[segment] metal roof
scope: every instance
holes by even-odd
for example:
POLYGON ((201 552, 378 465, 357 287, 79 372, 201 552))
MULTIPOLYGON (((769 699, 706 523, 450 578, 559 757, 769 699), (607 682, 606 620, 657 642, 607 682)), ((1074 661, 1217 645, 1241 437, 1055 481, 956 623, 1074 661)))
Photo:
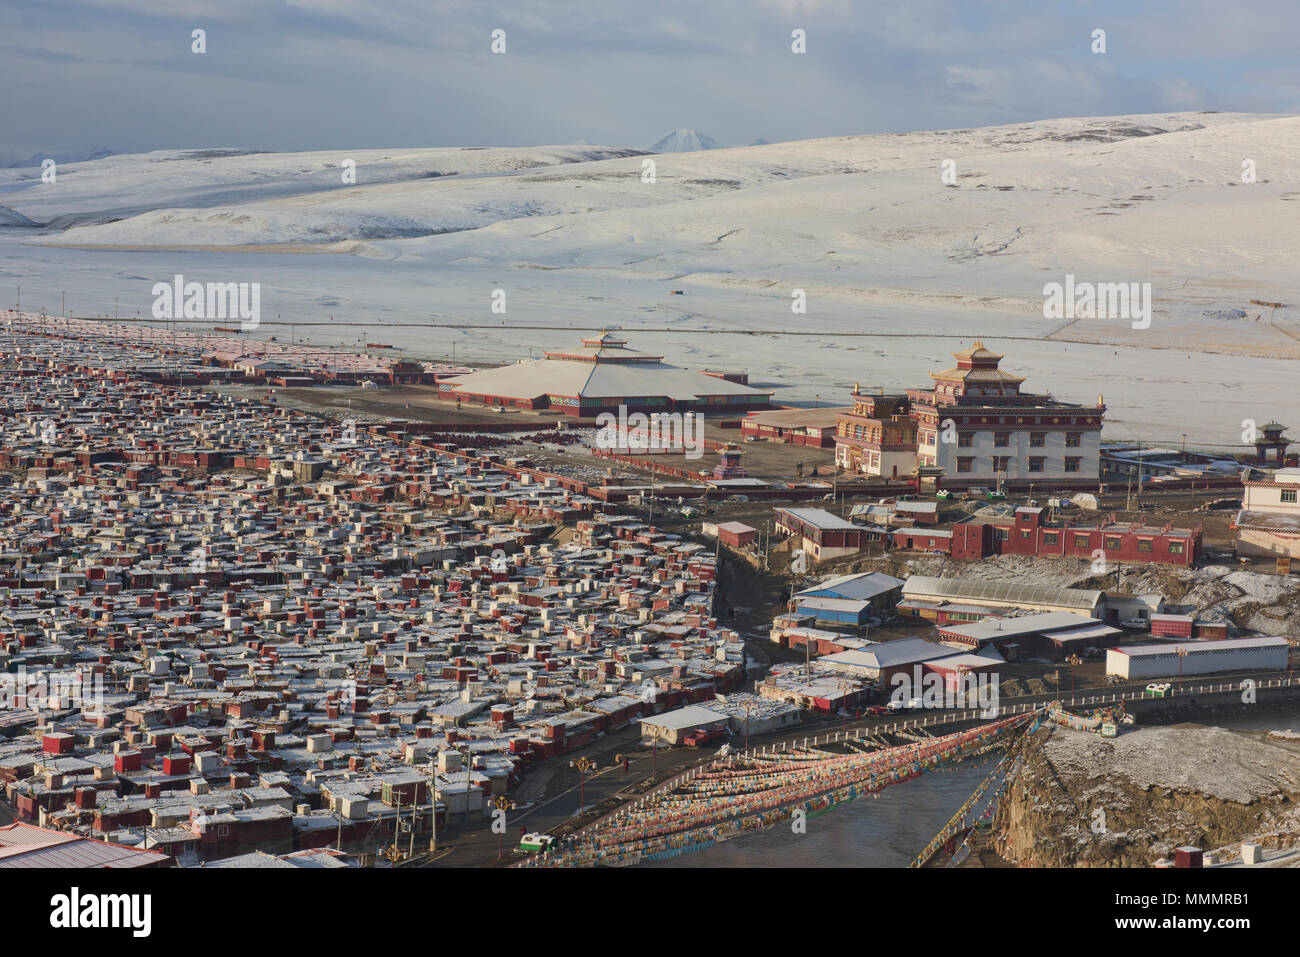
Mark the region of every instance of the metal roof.
POLYGON ((1106 596, 1103 591, 1065 588, 1012 582, 997 582, 965 578, 957 579, 913 575, 907 579, 903 587, 903 597, 908 598, 917 597, 980 601, 991 601, 1025 605, 1047 605, 1091 611, 1106 596))
POLYGON ((1157 644, 1136 645, 1113 648, 1109 651, 1137 657, 1147 657, 1174 656, 1180 648, 1185 650, 1188 655, 1243 650, 1254 648, 1284 648, 1288 646, 1287 638, 1279 636, 1259 636, 1248 638, 1175 641, 1157 644))
POLYGON ((860 527, 823 509, 813 508, 781 508, 776 510, 780 513, 785 513, 803 524, 822 530, 856 530, 860 527))
POLYGON ((872 598, 898 588, 904 581, 879 572, 846 574, 832 578, 800 591, 796 594, 796 598, 809 597, 821 597, 838 598, 861 601, 872 598))
POLYGON ((18 822, 8 827, 0 828, 0 868, 128 868, 146 866, 161 863, 167 859, 167 855, 110 843, 92 840, 68 833, 53 831, 18 822))

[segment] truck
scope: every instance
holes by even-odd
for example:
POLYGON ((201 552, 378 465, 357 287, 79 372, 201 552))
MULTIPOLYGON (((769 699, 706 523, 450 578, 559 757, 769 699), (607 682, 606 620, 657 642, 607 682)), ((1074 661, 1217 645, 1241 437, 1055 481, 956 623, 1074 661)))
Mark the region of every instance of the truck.
POLYGON ((896 699, 891 699, 886 706, 890 711, 899 712, 918 710, 923 706, 920 698, 910 698, 906 702, 896 699))
POLYGON ((725 732, 719 728, 712 729, 696 728, 686 734, 682 742, 688 747, 702 747, 722 739, 725 732))
POLYGON ((521 838, 519 846, 521 850, 527 853, 539 853, 547 849, 556 842, 556 838, 550 835, 536 832, 525 833, 521 838))

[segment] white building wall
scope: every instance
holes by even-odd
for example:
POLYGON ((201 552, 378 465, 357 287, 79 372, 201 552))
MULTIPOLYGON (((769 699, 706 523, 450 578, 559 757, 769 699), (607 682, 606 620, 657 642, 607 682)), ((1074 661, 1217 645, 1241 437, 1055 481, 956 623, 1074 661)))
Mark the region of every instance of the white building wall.
MULTIPOLYGON (((1081 431, 1079 447, 1067 447, 1065 430, 1028 429, 1011 431, 1007 446, 995 446, 995 432, 1009 430, 998 429, 972 432, 971 446, 963 447, 957 442, 937 442, 936 464, 945 469, 945 477, 960 480, 978 480, 991 485, 998 477, 993 468, 994 457, 1007 457, 1009 461, 1003 477, 1008 481, 1096 481, 1099 475, 1100 435, 1098 431, 1081 431), (956 469, 959 457, 973 457, 971 472, 960 472, 956 469), (1078 472, 1066 472, 1065 457, 1078 457, 1080 461, 1078 472), (1045 432, 1043 447, 1031 446, 1031 432, 1045 432), (1042 472, 1030 472, 1030 457, 1043 457, 1042 472)), ((928 447, 922 447, 922 453, 930 452, 928 447)))
POLYGON ((1288 488, 1266 485, 1246 485, 1243 494, 1243 508, 1250 511, 1300 514, 1300 484, 1288 488), (1294 502, 1284 502, 1281 495, 1285 491, 1290 492, 1298 500, 1294 502))
MULTIPOLYGON (((1203 675, 1238 670, 1286 669, 1288 646, 1284 643, 1276 646, 1237 648, 1229 647, 1196 652, 1183 657, 1181 672, 1182 676, 1203 675)), ((1180 673, 1179 658, 1175 652, 1178 645, 1171 643, 1167 653, 1133 656, 1112 648, 1107 651, 1107 673, 1135 680, 1177 677, 1180 673)), ((1195 643, 1202 646, 1216 643, 1195 643)))

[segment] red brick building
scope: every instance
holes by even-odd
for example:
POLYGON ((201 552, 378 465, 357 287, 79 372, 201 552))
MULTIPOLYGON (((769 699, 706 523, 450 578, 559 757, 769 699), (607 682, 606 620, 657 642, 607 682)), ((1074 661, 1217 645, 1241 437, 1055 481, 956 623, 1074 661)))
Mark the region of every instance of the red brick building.
POLYGON ((1009 554, 1039 557, 1061 557, 1120 562, 1153 563, 1192 566, 1202 555, 1203 528, 1179 529, 1170 524, 1160 527, 1125 524, 1104 520, 1098 525, 1079 525, 1070 520, 1048 524, 1043 519, 1044 508, 1017 508, 1013 523, 983 522, 957 523, 951 528, 951 538, 945 538, 940 530, 915 528, 895 530, 890 538, 895 548, 946 553, 957 559, 977 559, 993 555, 1009 554))

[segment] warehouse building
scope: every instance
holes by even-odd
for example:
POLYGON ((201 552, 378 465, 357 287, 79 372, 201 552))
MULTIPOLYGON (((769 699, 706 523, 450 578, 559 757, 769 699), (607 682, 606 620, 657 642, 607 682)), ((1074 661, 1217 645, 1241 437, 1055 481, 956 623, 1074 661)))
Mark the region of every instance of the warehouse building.
POLYGON ((898 606, 899 613, 934 620, 938 608, 968 605, 980 611, 981 618, 991 609, 1017 609, 1036 612, 1068 612, 1095 618, 1100 618, 1107 597, 1102 591, 984 580, 971 578, 947 578, 913 575, 907 579, 902 588, 903 599, 898 606))
POLYGON ((992 648, 1009 661, 1032 656, 1061 657, 1082 652, 1087 647, 1103 648, 1115 643, 1123 633, 1121 629, 1106 625, 1088 615, 1058 611, 1008 618, 991 617, 975 623, 940 626, 940 640, 986 653, 992 648))
POLYGON ((1106 673, 1128 679, 1166 678, 1179 676, 1202 675, 1248 670, 1282 670, 1287 668, 1290 645, 1285 637, 1259 636, 1250 638, 1137 645, 1109 649, 1107 653, 1106 673))

